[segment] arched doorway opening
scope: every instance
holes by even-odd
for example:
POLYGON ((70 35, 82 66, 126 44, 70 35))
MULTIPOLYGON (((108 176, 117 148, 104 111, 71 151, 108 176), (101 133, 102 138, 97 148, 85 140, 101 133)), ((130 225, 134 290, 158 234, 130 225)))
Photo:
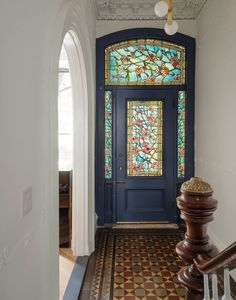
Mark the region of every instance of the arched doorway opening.
POLYGON ((72 240, 71 247, 74 255, 79 256, 87 254, 88 250, 87 251, 86 241, 88 222, 87 216, 88 212, 88 142, 88 104, 87 87, 85 67, 83 54, 81 46, 77 37, 73 31, 69 31, 65 36, 63 43, 68 58, 68 62, 71 76, 73 121, 73 168, 72 191, 72 240))
POLYGON ((60 275, 61 279, 60 284, 61 294, 63 294, 70 277, 77 256, 88 255, 88 249, 87 243, 88 235, 88 200, 88 131, 87 126, 88 120, 87 87, 84 62, 83 53, 76 35, 73 31, 69 31, 65 36, 62 45, 59 64, 58 103, 58 151, 59 181, 59 235, 60 253, 70 259, 66 262, 60 259, 60 275))
POLYGON ((81 10, 81 6, 76 2, 66 2, 58 12, 54 25, 47 41, 50 51, 46 62, 45 85, 48 87, 45 90, 45 99, 47 107, 47 118, 45 125, 48 134, 47 157, 47 161, 48 167, 45 171, 45 179, 47 183, 45 193, 48 199, 48 205, 42 213, 42 221, 48 217, 49 224, 48 241, 50 251, 48 261, 50 261, 50 286, 48 288, 52 299, 59 299, 59 235, 59 209, 58 192, 59 188, 58 171, 58 74, 59 60, 62 44, 64 45, 69 61, 72 80, 73 98, 73 111, 75 116, 74 123, 74 147, 76 150, 74 159, 73 194, 72 237, 72 246, 74 256, 87 256, 91 254, 94 249, 95 213, 94 206, 94 196, 95 192, 94 183, 94 133, 95 123, 94 119, 95 111, 95 89, 94 62, 95 58, 92 49, 93 44, 91 38, 93 34, 90 30, 88 35, 84 27, 84 14, 81 10), (90 117, 88 122, 88 113, 90 117))

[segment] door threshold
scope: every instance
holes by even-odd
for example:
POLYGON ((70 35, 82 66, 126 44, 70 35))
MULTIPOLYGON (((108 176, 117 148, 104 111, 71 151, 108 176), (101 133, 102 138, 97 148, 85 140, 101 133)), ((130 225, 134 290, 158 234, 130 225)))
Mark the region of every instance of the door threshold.
POLYGON ((129 222, 131 223, 125 222, 120 222, 116 224, 114 224, 112 225, 112 229, 179 229, 179 225, 165 222, 162 223, 158 222, 129 222))

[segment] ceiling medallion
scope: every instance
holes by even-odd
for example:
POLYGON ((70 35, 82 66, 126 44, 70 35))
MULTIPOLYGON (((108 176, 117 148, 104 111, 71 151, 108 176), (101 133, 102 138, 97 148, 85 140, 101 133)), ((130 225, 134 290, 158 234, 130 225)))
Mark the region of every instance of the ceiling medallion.
POLYGON ((206 194, 213 193, 213 191, 210 185, 202 180, 200 177, 192 177, 190 180, 182 184, 181 188, 181 192, 193 193, 202 194, 206 194))
POLYGON ((157 16, 161 18, 167 15, 167 21, 165 25, 165 30, 166 34, 171 35, 173 35, 177 33, 178 29, 178 23, 174 20, 173 19, 173 0, 167 0, 167 2, 163 0, 157 2, 154 8, 154 11, 157 16))

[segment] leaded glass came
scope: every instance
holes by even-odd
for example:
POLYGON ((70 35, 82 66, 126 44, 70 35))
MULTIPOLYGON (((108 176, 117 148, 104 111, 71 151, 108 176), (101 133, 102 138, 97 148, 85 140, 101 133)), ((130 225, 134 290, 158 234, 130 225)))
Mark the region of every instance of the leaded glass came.
POLYGON ((147 40, 132 40, 112 45, 106 49, 106 85, 178 85, 185 84, 185 48, 179 45, 162 41, 146 39, 147 40))
POLYGON ((186 92, 184 91, 179 91, 178 96, 178 164, 177 168, 178 172, 178 178, 182 178, 185 177, 185 162, 186 142, 186 92))
POLYGON ((128 176, 163 176, 162 163, 163 141, 163 106, 162 101, 136 101, 128 100, 127 109, 127 172, 128 176))
POLYGON ((112 92, 110 91, 105 91, 105 178, 107 179, 111 179, 112 177, 112 92))

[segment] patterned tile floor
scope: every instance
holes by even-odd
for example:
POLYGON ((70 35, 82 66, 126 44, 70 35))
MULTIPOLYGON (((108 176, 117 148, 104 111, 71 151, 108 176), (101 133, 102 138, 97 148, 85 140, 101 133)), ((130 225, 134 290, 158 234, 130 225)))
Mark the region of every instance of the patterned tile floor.
POLYGON ((175 252, 175 246, 182 238, 182 232, 179 230, 163 230, 159 229, 143 230, 138 229, 124 230, 100 229, 97 233, 97 245, 94 259, 95 267, 89 294, 85 297, 80 297, 80 299, 100 300, 136 300, 140 299, 151 300, 156 300, 160 299, 167 300, 184 300, 186 291, 179 283, 177 277, 177 273, 184 264, 178 257, 175 252))

